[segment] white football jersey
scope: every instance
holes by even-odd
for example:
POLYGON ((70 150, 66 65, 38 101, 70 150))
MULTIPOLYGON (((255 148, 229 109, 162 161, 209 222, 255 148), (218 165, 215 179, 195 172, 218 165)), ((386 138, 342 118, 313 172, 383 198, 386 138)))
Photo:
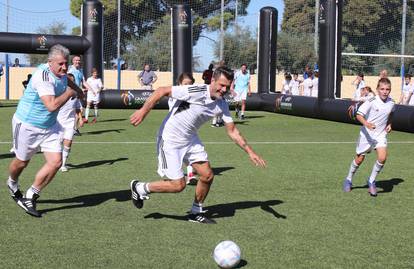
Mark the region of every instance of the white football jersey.
POLYGON ((312 79, 312 83, 313 87, 312 86, 311 96, 314 97, 318 97, 318 85, 319 81, 318 77, 316 77, 312 79))
POLYGON ((299 80, 291 80, 290 85, 290 87, 292 91, 292 95, 298 95, 300 94, 299 90, 300 82, 299 80))
POLYGON ((313 83, 311 78, 306 78, 308 79, 305 79, 303 83, 304 91, 303 95, 306 96, 311 96, 311 92, 313 87, 313 83))
POLYGON ((57 115, 57 119, 60 123, 64 123, 66 120, 75 118, 75 111, 76 109, 80 109, 80 103, 78 98, 70 98, 59 110, 58 117, 57 115))
POLYGON ((197 131, 204 123, 209 121, 215 116, 222 116, 225 123, 233 122, 229 110, 228 104, 224 99, 212 100, 210 96, 209 85, 199 84, 201 85, 193 85, 173 86, 172 89, 171 97, 176 100, 173 106, 161 125, 159 131, 158 136, 161 136, 165 142, 169 142, 180 145, 185 145, 191 142, 194 137, 197 136, 197 131))
POLYGON ((363 103, 358 109, 357 114, 361 115, 369 122, 375 124, 375 129, 370 130, 364 126, 361 127, 361 134, 368 135, 372 138, 375 138, 381 135, 386 135, 385 129, 387 125, 390 113, 394 111, 395 107, 395 102, 391 98, 387 98, 384 102, 379 96, 375 96, 368 100, 363 103))

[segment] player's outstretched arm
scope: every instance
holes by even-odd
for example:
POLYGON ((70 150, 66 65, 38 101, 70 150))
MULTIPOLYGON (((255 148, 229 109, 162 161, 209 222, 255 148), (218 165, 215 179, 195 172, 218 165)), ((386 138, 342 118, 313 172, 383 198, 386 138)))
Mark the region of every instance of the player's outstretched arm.
POLYGON ((233 122, 231 123, 226 123, 226 130, 229 137, 238 145, 248 154, 250 159, 256 166, 265 167, 266 167, 266 162, 262 158, 262 157, 255 153, 253 150, 242 135, 233 122))
POLYGON ((156 89, 146 101, 142 107, 142 108, 135 111, 130 117, 130 123, 135 126, 137 126, 143 121, 146 116, 151 110, 159 101, 162 97, 171 95, 171 87, 161 87, 156 89))
POLYGON ((76 85, 71 79, 69 79, 67 80, 68 86, 69 87, 75 91, 76 91, 78 98, 82 99, 84 96, 84 94, 81 88, 76 85))

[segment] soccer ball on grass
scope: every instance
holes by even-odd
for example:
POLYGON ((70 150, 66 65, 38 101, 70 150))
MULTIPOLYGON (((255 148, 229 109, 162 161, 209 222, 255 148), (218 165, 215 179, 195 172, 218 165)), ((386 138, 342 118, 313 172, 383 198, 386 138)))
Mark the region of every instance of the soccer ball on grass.
POLYGON ((233 268, 239 264, 241 257, 241 251, 238 245, 232 241, 228 240, 219 243, 215 248, 213 254, 213 258, 220 268, 233 268))

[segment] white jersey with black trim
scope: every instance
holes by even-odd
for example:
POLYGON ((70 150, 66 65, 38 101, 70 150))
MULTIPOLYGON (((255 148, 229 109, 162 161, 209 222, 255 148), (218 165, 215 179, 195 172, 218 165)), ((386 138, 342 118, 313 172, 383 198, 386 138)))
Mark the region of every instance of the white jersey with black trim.
POLYGON ((372 139, 382 135, 387 135, 385 130, 389 119, 389 115, 395 110, 395 102, 391 98, 387 98, 384 102, 379 96, 375 96, 368 100, 363 103, 358 109, 357 114, 361 115, 369 122, 375 124, 375 129, 371 130, 364 126, 361 127, 361 133, 369 135, 372 139))
POLYGON ((230 114, 228 104, 224 99, 212 100, 210 96, 209 85, 201 84, 199 85, 193 85, 173 86, 172 88, 171 97, 176 100, 168 115, 164 120, 160 127, 158 135, 162 137, 165 142, 181 145, 188 145, 197 134, 198 129, 205 123, 215 116, 222 116, 225 123, 233 122, 232 118, 230 114))

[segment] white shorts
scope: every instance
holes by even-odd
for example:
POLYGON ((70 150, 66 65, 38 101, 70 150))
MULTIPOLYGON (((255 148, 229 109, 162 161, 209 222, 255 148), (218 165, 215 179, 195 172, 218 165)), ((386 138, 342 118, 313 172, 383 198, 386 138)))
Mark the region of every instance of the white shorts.
POLYGON ((99 103, 100 101, 100 95, 99 93, 95 95, 92 94, 88 92, 87 97, 87 103, 99 103))
POLYGON ((15 117, 14 116, 12 121, 13 135, 13 148, 17 159, 24 161, 30 160, 33 155, 39 151, 46 152, 62 152, 62 143, 60 125, 57 123, 48 129, 44 129, 33 126, 29 124, 24 123, 15 117))
POLYGON ((358 155, 369 153, 374 149, 378 148, 387 147, 387 139, 385 135, 382 135, 375 138, 371 138, 369 135, 365 135, 365 134, 361 132, 357 142, 356 151, 358 155))
POLYGON ((73 138, 75 131, 75 117, 72 117, 63 121, 59 121, 61 132, 61 137, 66 140, 73 140, 73 138))
POLYGON ((243 100, 246 100, 247 98, 247 90, 243 90, 245 91, 235 91, 236 95, 235 97, 234 95, 234 100, 235 102, 239 102, 243 100))
POLYGON ((190 165, 196 162, 201 162, 208 161, 208 157, 203 145, 197 136, 195 137, 191 143, 184 146, 180 145, 176 145, 166 142, 159 136, 157 143, 158 163, 158 168, 157 173, 162 177, 166 177, 172 180, 177 180, 183 178, 184 174, 182 169, 183 163, 190 165))

